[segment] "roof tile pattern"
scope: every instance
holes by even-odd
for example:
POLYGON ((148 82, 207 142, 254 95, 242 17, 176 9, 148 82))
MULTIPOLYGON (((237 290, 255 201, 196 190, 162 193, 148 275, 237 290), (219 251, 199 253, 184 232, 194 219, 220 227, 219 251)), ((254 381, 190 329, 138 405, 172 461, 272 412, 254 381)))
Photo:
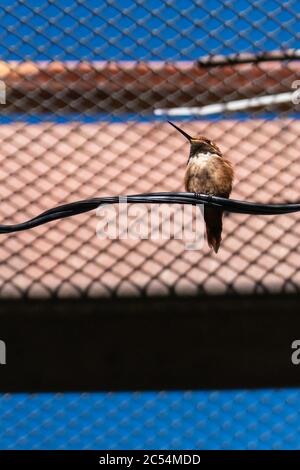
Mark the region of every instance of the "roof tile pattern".
MULTIPOLYGON (((300 282, 299 215, 295 214, 274 217, 231 214, 225 215, 222 247, 217 255, 212 254, 206 245, 199 251, 187 251, 184 240, 114 240, 97 238, 96 229, 99 219, 94 211, 13 235, 1 235, 0 257, 1 261, 0 282, 0 296, 5 297, 41 296, 45 297, 90 296, 213 294, 217 293, 298 291, 300 282)), ((188 144, 170 125, 163 123, 132 123, 117 123, 84 124, 80 123, 64 124, 43 123, 35 125, 18 123, 0 126, 0 161, 1 217, 3 223, 20 222, 58 204, 97 196, 162 191, 182 191, 188 144)), ((300 124, 295 119, 244 120, 196 121, 183 124, 189 134, 201 133, 217 141, 223 152, 235 165, 236 175, 232 197, 243 200, 263 202, 295 201, 299 200, 300 148, 299 138, 300 124)))

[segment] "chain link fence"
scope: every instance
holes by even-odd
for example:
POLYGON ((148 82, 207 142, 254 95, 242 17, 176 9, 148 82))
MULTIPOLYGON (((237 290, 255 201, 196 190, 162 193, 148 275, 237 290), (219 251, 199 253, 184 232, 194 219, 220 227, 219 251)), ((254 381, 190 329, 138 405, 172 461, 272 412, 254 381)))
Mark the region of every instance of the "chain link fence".
MULTIPOLYGON (((157 115, 157 109, 200 107, 292 92, 294 82, 300 78, 300 67, 295 59, 281 60, 283 52, 300 48, 299 1, 201 0, 136 1, 58 0, 52 1, 18 0, 0 5, 0 78, 6 87, 6 104, 0 104, 0 171, 1 223, 21 222, 59 204, 97 196, 134 194, 143 192, 182 191, 188 146, 167 122, 167 114, 157 115), (224 65, 208 64, 211 60, 225 61, 224 65), (226 62, 233 53, 238 63, 226 62), (268 60, 259 60, 266 52, 271 54, 268 60)), ((298 292, 300 283, 299 227, 297 214, 269 217, 229 214, 224 218, 223 242, 217 257, 205 247, 199 251, 188 251, 181 240, 100 240, 96 237, 97 215, 90 213, 62 220, 21 233, 1 236, 0 295, 2 299, 136 296, 232 293, 298 292)), ((295 431, 298 420, 299 391, 287 391, 58 394, 9 394, 0 396, 0 414, 6 424, 1 433, 1 448, 296 448, 299 444, 295 431)), ((236 168, 233 198, 266 203, 298 201, 300 166, 299 119, 297 105, 290 101, 246 107, 240 111, 172 118, 191 134, 203 134, 217 143, 236 168)), ((43 378, 33 377, 37 384, 43 378)))
MULTIPOLYGON (((159 108, 200 106, 291 91, 292 84, 299 76, 298 62, 289 60, 210 67, 201 63, 204 57, 291 49, 298 46, 300 36, 297 31, 298 3, 294 1, 281 2, 213 1, 209 4, 197 1, 102 2, 71 0, 65 2, 17 2, 1 6, 1 50, 0 76, 7 88, 6 105, 1 105, 0 148, 1 207, 2 223, 21 222, 55 205, 95 196, 162 191, 182 191, 188 147, 166 122, 167 116, 158 117, 153 112, 159 108)), ((229 214, 224 221, 224 240, 219 255, 214 257, 206 247, 197 252, 186 251, 183 242, 176 240, 98 240, 95 234, 98 217, 93 214, 60 221, 22 233, 2 237, 0 250, 2 263, 0 289, 2 297, 44 296, 48 297, 158 294, 299 291, 298 215, 260 217, 229 214)), ((299 193, 299 124, 296 106, 289 102, 279 106, 270 105, 222 115, 191 116, 181 123, 187 132, 205 135, 215 140, 237 169, 232 198, 262 202, 297 201, 299 193)))
POLYGON ((187 392, 130 394, 124 393, 118 395, 108 394, 96 394, 42 395, 32 396, 30 400, 25 395, 6 396, 0 399, 0 415, 6 420, 7 428, 0 431, 1 448, 12 449, 68 449, 113 449, 117 450, 130 449, 247 449, 252 450, 271 449, 278 450, 299 448, 299 443, 295 429, 299 404, 299 391, 280 391, 276 393, 265 390, 249 392, 236 391, 218 392, 187 392), (55 419, 49 421, 49 414, 55 415, 55 419), (12 411, 7 413, 7 407, 12 411), (35 427, 30 426, 34 421, 35 427))

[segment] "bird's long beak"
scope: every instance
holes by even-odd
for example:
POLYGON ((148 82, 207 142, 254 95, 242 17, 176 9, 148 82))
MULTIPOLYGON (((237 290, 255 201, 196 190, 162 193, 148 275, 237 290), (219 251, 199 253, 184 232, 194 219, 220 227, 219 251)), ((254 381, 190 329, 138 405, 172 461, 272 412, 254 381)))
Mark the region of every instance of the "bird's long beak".
POLYGON ((193 138, 189 135, 184 131, 171 122, 169 121, 167 122, 171 125, 178 131, 188 140, 189 140, 190 143, 192 139, 193 138))

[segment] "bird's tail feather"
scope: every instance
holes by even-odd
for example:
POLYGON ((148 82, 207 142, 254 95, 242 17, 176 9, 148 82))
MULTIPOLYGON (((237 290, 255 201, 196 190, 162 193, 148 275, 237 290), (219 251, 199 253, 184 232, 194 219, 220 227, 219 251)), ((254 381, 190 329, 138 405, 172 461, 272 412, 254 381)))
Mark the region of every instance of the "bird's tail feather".
POLYGON ((219 209, 215 208, 205 208, 204 215, 206 225, 206 229, 208 245, 213 249, 216 254, 220 247, 221 242, 222 238, 221 239, 222 229, 222 221, 223 211, 219 209))

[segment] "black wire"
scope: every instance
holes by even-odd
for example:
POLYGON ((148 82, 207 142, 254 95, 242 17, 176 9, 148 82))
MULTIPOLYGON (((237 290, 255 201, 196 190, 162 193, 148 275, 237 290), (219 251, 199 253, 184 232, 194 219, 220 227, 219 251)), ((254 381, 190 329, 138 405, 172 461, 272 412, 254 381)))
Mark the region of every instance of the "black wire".
POLYGON ((251 63, 256 63, 274 61, 300 60, 300 49, 289 49, 291 50, 282 51, 264 52, 255 54, 247 53, 241 53, 233 54, 222 56, 209 56, 199 60, 197 62, 198 65, 204 67, 210 67, 232 65, 244 64, 251 63))
POLYGON ((9 225, 0 225, 0 234, 11 233, 30 229, 47 223, 52 221, 69 217, 87 212, 106 204, 116 204, 121 202, 136 203, 147 203, 190 204, 194 205, 201 204, 221 208, 229 212, 254 215, 273 215, 286 214, 296 212, 300 212, 300 203, 266 204, 248 202, 230 199, 204 194, 200 194, 181 192, 166 192, 162 193, 152 193, 132 195, 119 197, 120 196, 109 196, 84 200, 62 205, 48 210, 33 218, 22 223, 9 225))

